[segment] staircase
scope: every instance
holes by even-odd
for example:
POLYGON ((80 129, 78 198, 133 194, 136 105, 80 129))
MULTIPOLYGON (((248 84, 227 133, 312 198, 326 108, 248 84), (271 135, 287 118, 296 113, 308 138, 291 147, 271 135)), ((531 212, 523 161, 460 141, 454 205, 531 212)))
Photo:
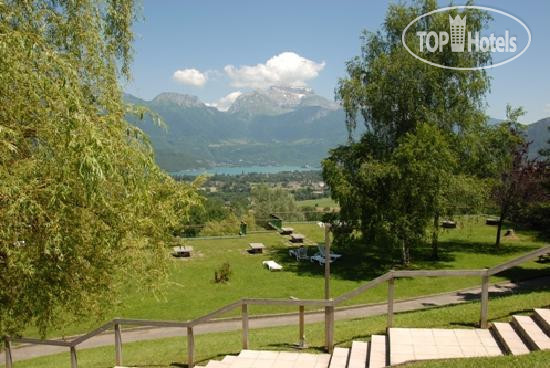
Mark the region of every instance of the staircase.
POLYGON ((503 355, 516 355, 527 354, 533 350, 550 349, 550 309, 535 309, 532 316, 513 316, 511 323, 493 323, 489 329, 434 329, 412 328, 390 328, 387 335, 373 335, 369 342, 353 341, 351 348, 335 347, 332 356, 327 354, 315 354, 279 351, 243 350, 236 356, 225 356, 221 361, 210 360, 205 367, 209 368, 376 368, 401 364, 409 361, 473 357, 487 357, 503 355))

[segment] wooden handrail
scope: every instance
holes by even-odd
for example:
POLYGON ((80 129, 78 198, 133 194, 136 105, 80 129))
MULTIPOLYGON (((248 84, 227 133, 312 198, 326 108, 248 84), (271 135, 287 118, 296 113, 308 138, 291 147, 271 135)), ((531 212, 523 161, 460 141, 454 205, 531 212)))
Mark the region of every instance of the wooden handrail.
POLYGON ((330 298, 329 300, 323 299, 301 299, 297 298, 293 299, 271 298, 243 298, 242 301, 243 303, 255 305, 265 305, 294 306, 298 306, 302 305, 305 306, 332 306, 333 302, 330 298))
POLYGON ((71 346, 76 346, 82 342, 101 333, 106 330, 112 327, 114 323, 114 321, 105 324, 86 334, 76 338, 71 341, 71 346))
POLYGON ((471 270, 407 270, 393 271, 393 277, 397 278, 402 277, 433 277, 456 276, 481 276, 487 271, 479 269, 480 270, 475 269, 471 270))
POLYGON ((546 254, 550 254, 550 246, 546 246, 546 247, 535 250, 531 252, 525 254, 515 259, 510 261, 493 267, 488 270, 488 275, 490 276, 496 274, 525 262, 536 258, 546 254))
POLYGON ((193 320, 189 322, 189 326, 194 326, 200 324, 205 323, 217 316, 222 315, 242 305, 242 300, 239 300, 239 301, 229 304, 218 309, 210 313, 200 317, 198 317, 193 320))
MULTIPOLYGON (((136 319, 117 318, 86 334, 77 337, 71 340, 58 340, 17 337, 6 337, 5 343, 6 349, 6 360, 11 362, 11 349, 10 342, 69 347, 71 351, 71 365, 76 368, 76 346, 114 326, 127 325, 158 327, 182 327, 187 328, 188 344, 188 367, 194 367, 194 335, 193 328, 197 325, 207 323, 214 318, 241 306, 243 311, 242 316, 248 320, 248 312, 247 305, 279 305, 298 306, 302 317, 300 325, 303 330, 303 306, 314 306, 325 307, 326 316, 325 320, 328 325, 326 330, 328 341, 332 341, 334 325, 334 307, 384 282, 388 282, 388 328, 393 324, 393 299, 394 293, 393 280, 400 277, 433 277, 456 276, 481 276, 481 313, 480 324, 482 328, 487 328, 487 318, 488 288, 489 276, 496 274, 543 255, 550 254, 550 245, 522 255, 515 259, 488 269, 458 270, 392 270, 334 299, 303 299, 295 298, 291 299, 275 298, 243 298, 235 302, 223 306, 212 312, 189 321, 175 321, 136 319)), ((243 342, 248 346, 248 330, 243 342)), ((247 331, 248 322, 242 322, 247 331)), ((331 342, 327 348, 332 349, 331 342)), ((118 343, 121 344, 119 335, 118 343)))
POLYGON ((337 305, 354 297, 362 293, 367 290, 376 286, 392 278, 395 271, 391 271, 378 277, 364 284, 349 292, 345 293, 334 299, 334 304, 337 305))
POLYGON ((111 324, 121 324, 138 326, 155 327, 187 327, 191 324, 188 322, 177 321, 157 320, 135 319, 116 318, 112 320, 111 324))
POLYGON ((16 338, 12 338, 10 337, 9 339, 11 342, 24 343, 39 345, 48 345, 55 346, 70 347, 72 346, 72 342, 68 340, 56 340, 46 339, 28 338, 24 337, 16 338))

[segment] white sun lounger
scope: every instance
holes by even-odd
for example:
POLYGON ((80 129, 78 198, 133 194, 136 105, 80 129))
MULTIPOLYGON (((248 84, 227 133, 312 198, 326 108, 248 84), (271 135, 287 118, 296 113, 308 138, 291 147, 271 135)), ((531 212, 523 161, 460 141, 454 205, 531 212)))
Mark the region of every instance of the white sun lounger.
MULTIPOLYGON (((325 258, 325 250, 324 246, 318 245, 319 252, 322 257, 325 258)), ((341 257, 343 255, 334 253, 331 252, 330 255, 331 260, 336 260, 336 259, 341 257)))
POLYGON ((290 249, 289 251, 289 255, 295 257, 297 261, 304 260, 309 260, 310 258, 307 253, 308 252, 307 248, 303 247, 296 249, 290 249))
POLYGON ((275 261, 270 260, 268 261, 263 261, 262 264, 267 266, 270 271, 278 271, 282 270, 283 267, 275 261))
MULTIPOLYGON (((324 257, 318 253, 313 256, 310 257, 310 261, 313 262, 318 262, 320 266, 321 265, 324 265, 325 261, 326 261, 324 257)), ((330 263, 332 263, 336 260, 334 259, 330 259, 330 263)))

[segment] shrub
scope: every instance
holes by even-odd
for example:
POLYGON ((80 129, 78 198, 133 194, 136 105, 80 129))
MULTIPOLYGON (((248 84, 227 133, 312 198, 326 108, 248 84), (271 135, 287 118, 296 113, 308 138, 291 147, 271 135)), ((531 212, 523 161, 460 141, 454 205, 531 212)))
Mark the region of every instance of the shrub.
POLYGON ((229 282, 230 277, 232 273, 229 263, 225 262, 215 271, 215 282, 218 283, 225 283, 229 282))

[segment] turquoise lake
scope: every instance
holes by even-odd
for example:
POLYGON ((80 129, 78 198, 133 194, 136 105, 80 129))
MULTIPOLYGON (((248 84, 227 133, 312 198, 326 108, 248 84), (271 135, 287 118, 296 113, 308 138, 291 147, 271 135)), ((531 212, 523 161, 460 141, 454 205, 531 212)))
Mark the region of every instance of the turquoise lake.
POLYGON ((320 168, 311 167, 289 166, 248 166, 244 167, 217 167, 205 169, 195 169, 183 170, 176 172, 171 172, 170 175, 181 176, 196 176, 204 174, 211 175, 238 175, 252 173, 263 173, 268 174, 286 171, 305 171, 320 170, 320 168))

